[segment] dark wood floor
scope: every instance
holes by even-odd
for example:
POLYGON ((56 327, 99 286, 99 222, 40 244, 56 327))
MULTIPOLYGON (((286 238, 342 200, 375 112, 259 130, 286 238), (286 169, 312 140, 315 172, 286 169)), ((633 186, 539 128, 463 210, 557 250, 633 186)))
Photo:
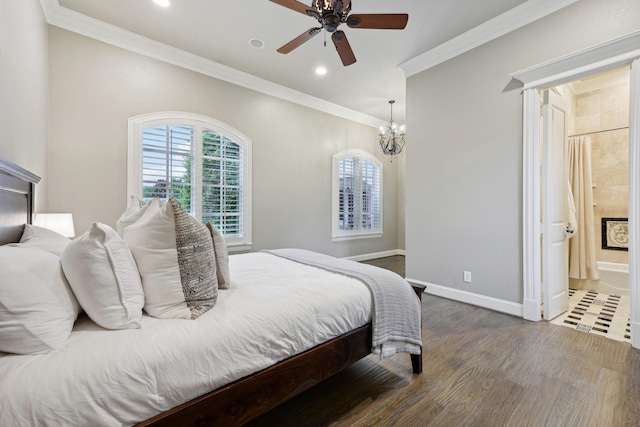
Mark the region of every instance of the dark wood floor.
MULTIPOLYGON (((632 349, 630 345, 543 322, 531 322, 496 312, 424 294, 422 306, 424 355, 424 373, 412 375, 409 356, 401 353, 383 361, 371 355, 252 422, 250 426, 544 426, 640 426, 640 351, 632 349)), ((393 265, 394 260, 384 259, 369 263, 393 265)), ((400 257, 395 262, 405 264, 400 257)))
POLYGON ((376 266, 390 270, 395 272, 404 278, 406 276, 405 271, 405 256, 391 256, 389 257, 381 258, 362 262, 364 263, 376 266))

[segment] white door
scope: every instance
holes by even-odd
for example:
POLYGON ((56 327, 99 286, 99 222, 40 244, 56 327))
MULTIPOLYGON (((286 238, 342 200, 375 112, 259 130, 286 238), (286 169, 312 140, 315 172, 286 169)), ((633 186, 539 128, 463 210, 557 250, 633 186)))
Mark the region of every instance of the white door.
POLYGON ((567 222, 567 183, 568 173, 565 169, 565 150, 567 134, 566 123, 566 110, 563 99, 551 90, 546 90, 543 97, 542 124, 542 200, 541 224, 542 236, 542 271, 543 315, 546 320, 550 320, 568 310, 568 258, 569 242, 565 231, 567 222))

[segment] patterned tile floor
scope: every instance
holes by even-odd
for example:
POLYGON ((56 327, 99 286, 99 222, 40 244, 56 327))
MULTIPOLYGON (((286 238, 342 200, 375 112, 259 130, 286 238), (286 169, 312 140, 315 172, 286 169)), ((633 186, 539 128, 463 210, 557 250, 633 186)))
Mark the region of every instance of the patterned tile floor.
POLYGON ((590 333, 625 342, 630 342, 629 297, 584 290, 575 290, 569 289, 569 310, 551 321, 552 324, 560 325, 572 328, 582 332, 590 333))

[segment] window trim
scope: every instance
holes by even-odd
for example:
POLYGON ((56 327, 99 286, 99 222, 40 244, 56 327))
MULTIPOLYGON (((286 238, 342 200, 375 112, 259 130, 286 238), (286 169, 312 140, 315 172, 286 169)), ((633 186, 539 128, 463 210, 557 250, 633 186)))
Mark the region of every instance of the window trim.
MULTIPOLYGON (((143 170, 142 137, 143 128, 169 124, 193 125, 199 130, 204 127, 231 139, 243 148, 243 236, 239 238, 225 238, 230 252, 250 250, 252 246, 252 141, 244 134, 227 124, 207 116, 193 113, 168 111, 138 115, 128 119, 128 140, 127 201, 132 195, 142 199, 142 174, 143 170)), ((200 149, 202 141, 196 138, 196 148, 200 149)), ((198 168, 197 176, 201 174, 201 168, 198 168)), ((202 209, 199 205, 196 209, 202 209)))
POLYGON ((333 242, 361 239, 378 238, 383 236, 384 219, 383 214, 384 207, 383 200, 383 163, 371 154, 363 150, 357 149, 349 149, 338 152, 332 156, 332 233, 331 237, 333 242), (372 163, 379 168, 380 174, 380 192, 379 196, 380 200, 380 229, 339 230, 339 161, 348 157, 356 157, 372 163))

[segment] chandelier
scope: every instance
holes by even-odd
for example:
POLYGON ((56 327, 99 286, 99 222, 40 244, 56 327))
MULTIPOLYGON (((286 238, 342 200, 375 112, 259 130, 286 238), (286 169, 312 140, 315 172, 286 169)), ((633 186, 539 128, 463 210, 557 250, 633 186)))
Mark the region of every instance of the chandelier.
POLYGON ((401 153, 405 145, 406 133, 403 125, 398 131, 397 125, 393 121, 393 108, 394 100, 390 100, 389 102, 391 110, 390 120, 386 129, 382 127, 380 128, 379 139, 380 146, 384 154, 392 157, 401 153))

